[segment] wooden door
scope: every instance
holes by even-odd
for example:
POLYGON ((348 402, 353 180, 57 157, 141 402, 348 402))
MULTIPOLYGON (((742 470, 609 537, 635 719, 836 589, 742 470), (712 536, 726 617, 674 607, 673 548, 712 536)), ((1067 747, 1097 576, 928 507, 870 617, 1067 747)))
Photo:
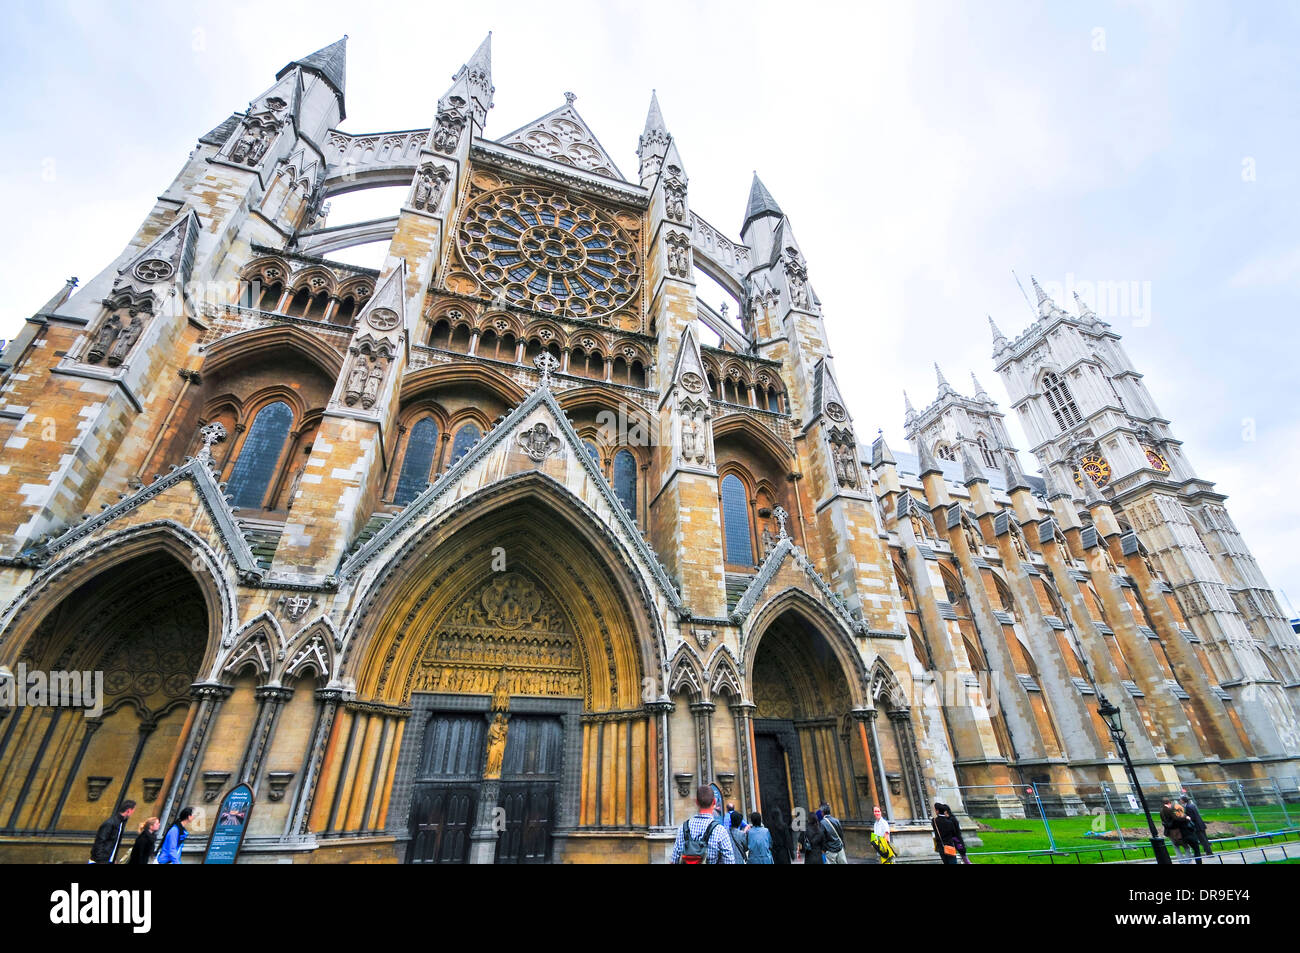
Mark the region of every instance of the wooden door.
POLYGON ((510 720, 503 763, 499 804, 504 810, 505 827, 497 842, 496 863, 547 863, 551 854, 551 834, 555 821, 556 803, 562 768, 563 725, 560 718, 552 716, 514 715, 510 720))
POLYGON ((773 808, 779 808, 785 823, 789 824, 792 818, 790 794, 784 749, 777 735, 756 732, 755 737, 759 795, 764 814, 769 816, 773 808))
POLYGON ((421 770, 413 792, 410 818, 412 841, 407 855, 408 863, 466 863, 469 853, 470 837, 480 792, 483 767, 486 722, 481 714, 451 715, 434 715, 426 729, 421 770))

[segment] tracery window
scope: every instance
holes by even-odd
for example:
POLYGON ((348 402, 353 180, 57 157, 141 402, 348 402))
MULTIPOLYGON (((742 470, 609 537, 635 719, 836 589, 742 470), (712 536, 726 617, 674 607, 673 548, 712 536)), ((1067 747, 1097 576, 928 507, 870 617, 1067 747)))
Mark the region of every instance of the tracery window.
POLYGON ((721 483, 724 536, 725 562, 745 566, 754 566, 754 558, 747 495, 744 484, 735 474, 726 474, 721 483))
POLYGON ((584 318, 607 313, 631 302, 640 283, 636 246, 629 234, 597 208, 544 189, 513 187, 488 192, 474 200, 467 210, 457 236, 459 251, 470 269, 489 288, 502 291, 511 302, 535 310, 584 318))
POLYGON ((1053 372, 1049 371, 1044 374, 1043 380, 1044 388, 1049 407, 1058 426, 1063 431, 1079 423, 1082 419, 1074 399, 1065 381, 1053 372))
POLYGON ((478 426, 472 423, 467 423, 458 430, 453 441, 451 457, 448 463, 449 467, 454 465, 481 439, 481 432, 478 426))
POLYGON ((936 444, 934 451, 936 456, 947 461, 955 461, 956 457, 956 453, 954 447, 944 443, 936 444))
POLYGON ((241 448, 240 455, 227 482, 227 489, 235 506, 250 508, 262 507, 289 434, 294 414, 289 406, 281 400, 264 406, 258 413, 241 448))
POLYGON ((977 437, 977 444, 980 450, 985 468, 994 469, 997 467, 997 461, 993 451, 989 445, 988 439, 985 435, 981 434, 977 437))
POLYGON ((394 497, 394 503, 404 505, 420 493, 428 482, 438 439, 437 423, 430 417, 423 417, 411 428, 406 447, 403 463, 394 497))
POLYGON ((637 466, 635 456, 628 450, 621 450, 615 455, 613 467, 614 478, 613 484, 616 495, 634 521, 637 517, 636 506, 636 476, 637 466))

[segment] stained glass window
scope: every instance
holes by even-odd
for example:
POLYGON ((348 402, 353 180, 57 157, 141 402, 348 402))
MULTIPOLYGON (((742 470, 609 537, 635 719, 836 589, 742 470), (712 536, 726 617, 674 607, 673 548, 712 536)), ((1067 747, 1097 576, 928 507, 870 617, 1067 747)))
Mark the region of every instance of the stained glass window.
POLYGON ((631 236, 593 207, 541 189, 514 187, 489 192, 477 198, 466 212, 457 237, 464 259, 482 282, 528 308, 583 317, 610 312, 629 303, 638 289, 640 268, 636 246, 631 236))
POLYGON ((292 410, 285 402, 277 401, 262 408, 255 418, 227 484, 227 491, 235 506, 261 509, 285 444, 293 418, 292 410))
POLYGON ((595 444, 590 441, 583 441, 584 445, 591 459, 599 466, 600 464, 600 455, 598 449, 595 444))
POLYGON ((461 459, 474 445, 481 438, 481 431, 475 424, 469 423, 461 427, 454 438, 449 466, 453 465, 461 459))
POLYGON ((438 431, 436 423, 431 417, 423 417, 411 429, 393 502, 403 506, 420 493, 428 482, 438 438, 438 431))
POLYGON ((735 474, 729 474, 723 478, 721 485, 726 562, 737 565, 752 566, 754 561, 749 519, 749 509, 744 485, 735 474))
POLYGON ((616 494, 631 518, 636 519, 636 459, 630 451, 620 450, 614 457, 614 479, 613 483, 616 494))

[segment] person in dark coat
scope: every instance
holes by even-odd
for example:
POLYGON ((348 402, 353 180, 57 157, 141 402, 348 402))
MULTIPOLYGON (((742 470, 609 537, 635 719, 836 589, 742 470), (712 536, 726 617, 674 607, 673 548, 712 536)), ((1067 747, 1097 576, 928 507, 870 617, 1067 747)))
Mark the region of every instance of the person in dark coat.
POLYGON ((768 820, 768 827, 771 832, 771 850, 774 864, 791 864, 795 852, 790 829, 786 823, 779 808, 773 808, 771 816, 768 820))
POLYGON ((161 824, 157 817, 150 817, 140 825, 139 832, 127 861, 128 865, 147 865, 153 855, 156 839, 156 834, 161 824))
POLYGON ((799 835, 799 846, 803 852, 805 864, 824 864, 824 834, 821 827, 822 814, 819 809, 812 817, 807 827, 799 835))
POLYGON ((744 828, 744 819, 738 812, 733 810, 729 815, 729 833, 733 846, 733 853, 737 864, 748 864, 748 849, 747 832, 744 828))
POLYGON ((939 854, 942 863, 955 865, 959 863, 956 845, 960 837, 960 829, 952 816, 948 806, 940 802, 935 802, 932 826, 934 833, 935 851, 939 854))
POLYGON ((127 820, 135 810, 136 804, 133 800, 124 800, 115 814, 103 822, 98 828, 91 852, 91 863, 108 864, 114 863, 121 841, 125 824, 127 820))
POLYGON ((1212 846, 1208 838, 1207 826, 1194 800, 1188 794, 1182 794, 1180 799, 1187 817, 1192 821, 1195 831, 1195 838, 1200 844, 1203 851, 1207 856, 1213 854, 1212 846))

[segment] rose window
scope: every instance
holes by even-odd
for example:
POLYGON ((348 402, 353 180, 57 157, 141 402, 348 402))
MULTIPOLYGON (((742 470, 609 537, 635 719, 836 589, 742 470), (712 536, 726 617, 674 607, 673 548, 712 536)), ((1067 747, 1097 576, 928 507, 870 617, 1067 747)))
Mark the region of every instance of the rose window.
POLYGON ((471 272, 484 284, 521 307, 586 319, 611 312, 631 302, 639 283, 636 245, 628 234, 596 208, 541 189, 513 187, 489 192, 472 201, 459 228, 458 247, 471 272))

